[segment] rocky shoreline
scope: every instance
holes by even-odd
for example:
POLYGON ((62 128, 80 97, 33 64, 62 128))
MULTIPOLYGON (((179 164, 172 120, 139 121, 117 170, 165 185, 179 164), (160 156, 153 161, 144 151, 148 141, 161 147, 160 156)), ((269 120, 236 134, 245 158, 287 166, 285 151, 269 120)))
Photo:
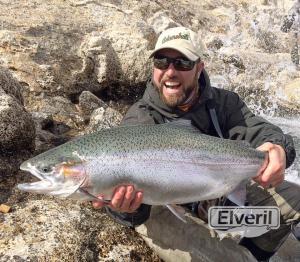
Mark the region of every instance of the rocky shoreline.
MULTIPOLYGON (((0 203, 12 207, 8 213, 0 212, 0 261, 160 261, 159 257, 134 230, 118 225, 103 212, 93 209, 90 204, 25 193, 16 190, 17 183, 31 180, 28 174, 19 171, 19 164, 28 158, 65 142, 77 136, 118 125, 129 106, 141 96, 151 72, 151 64, 147 58, 160 32, 167 27, 183 25, 198 31, 203 37, 204 61, 213 85, 238 92, 255 112, 273 116, 300 116, 300 69, 290 54, 293 47, 300 44, 300 40, 294 38, 295 27, 282 32, 281 25, 296 1, 270 1, 262 0, 248 1, 180 0, 172 2, 160 1, 99 1, 54 0, 46 2, 38 0, 32 1, 0 1, 0 203)), ((278 259, 288 258, 289 252, 283 250, 278 259)), ((291 248, 295 242, 288 242, 291 248)))

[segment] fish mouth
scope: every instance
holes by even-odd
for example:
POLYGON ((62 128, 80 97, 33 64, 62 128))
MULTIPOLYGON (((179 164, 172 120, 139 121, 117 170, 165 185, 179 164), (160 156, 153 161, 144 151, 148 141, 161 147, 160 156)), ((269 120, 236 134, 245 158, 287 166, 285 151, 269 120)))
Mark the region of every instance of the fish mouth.
POLYGON ((43 193, 52 191, 54 189, 54 185, 52 181, 49 180, 33 166, 29 163, 25 162, 21 164, 20 168, 23 172, 24 171, 28 172, 34 176, 39 179, 39 181, 28 183, 26 183, 18 184, 18 189, 23 190, 21 191, 40 193, 43 193))
POLYGON ((25 183, 19 184, 17 185, 18 189, 24 191, 28 192, 41 193, 47 193, 52 191, 53 189, 53 185, 50 181, 44 180, 40 180, 40 181, 29 183, 25 183))
POLYGON ((42 173, 34 166, 29 163, 25 162, 21 164, 20 169, 30 173, 34 176, 39 179, 39 181, 28 183, 17 184, 17 189, 27 192, 54 195, 60 197, 67 197, 72 194, 80 188, 84 181, 85 181, 86 177, 84 177, 83 181, 79 181, 78 184, 71 183, 71 184, 64 181, 63 175, 54 171, 50 174, 46 175, 42 173))
POLYGON ((25 162, 21 164, 20 168, 22 171, 26 171, 30 173, 39 179, 42 180, 47 179, 35 168, 37 167, 35 167, 29 163, 25 162))

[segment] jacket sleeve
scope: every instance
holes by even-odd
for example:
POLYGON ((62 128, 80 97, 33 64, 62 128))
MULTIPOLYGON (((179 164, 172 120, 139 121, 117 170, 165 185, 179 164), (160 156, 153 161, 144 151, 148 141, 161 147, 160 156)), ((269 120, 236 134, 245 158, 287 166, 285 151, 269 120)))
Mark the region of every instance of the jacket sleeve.
POLYGON ((236 93, 230 93, 226 98, 224 111, 225 113, 225 129, 226 135, 229 139, 240 140, 246 140, 255 148, 261 145, 266 142, 270 142, 282 146, 285 151, 286 155, 286 164, 288 168, 291 165, 295 159, 296 153, 294 146, 292 137, 290 135, 284 134, 282 130, 261 117, 254 115, 236 93))
MULTIPOLYGON (((137 226, 145 222, 150 216, 151 206, 146 204, 142 204, 135 212, 131 213, 123 213, 114 211, 106 207, 107 214, 111 217, 117 222, 121 224, 126 226, 131 227, 137 226)), ((143 101, 140 100, 129 108, 120 125, 150 124, 154 124, 155 122, 143 101)))

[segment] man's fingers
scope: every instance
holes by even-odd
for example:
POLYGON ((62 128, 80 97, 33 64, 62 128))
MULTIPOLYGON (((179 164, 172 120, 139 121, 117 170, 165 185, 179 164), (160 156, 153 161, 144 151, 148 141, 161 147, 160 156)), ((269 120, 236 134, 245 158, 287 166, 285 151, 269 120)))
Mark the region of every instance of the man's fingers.
POLYGON ((103 207, 104 205, 104 203, 100 200, 103 200, 102 196, 98 196, 99 200, 99 201, 94 200, 93 199, 92 204, 95 209, 99 209, 103 207))
POLYGON ((143 199, 143 193, 141 192, 136 192, 135 197, 132 202, 129 209, 132 213, 133 212, 140 207, 141 204, 143 199))
POLYGON ((283 181, 284 177, 284 171, 280 165, 276 163, 272 163, 267 167, 261 176, 261 182, 267 186, 271 185, 274 186, 278 185, 278 183, 283 181))
POLYGON ((112 198, 110 206, 115 209, 119 209, 122 204, 126 190, 125 186, 120 186, 122 187, 117 188, 114 193, 113 198, 112 198))
POLYGON ((263 182, 262 179, 262 174, 254 178, 253 179, 253 180, 263 187, 265 188, 269 188, 270 187, 270 183, 268 182, 263 182))
POLYGON ((252 179, 255 181, 259 184, 265 188, 274 187, 275 187, 282 183, 284 179, 283 171, 281 170, 278 171, 273 173, 273 169, 271 166, 270 168, 268 167, 262 174, 252 179))
POLYGON ((269 153, 265 151, 264 150, 265 154, 267 154, 265 157, 265 159, 262 165, 257 174, 257 176, 258 176, 262 175, 268 166, 269 164, 269 153))
POLYGON ((285 161, 285 153, 282 147, 278 145, 267 142, 265 143, 256 149, 263 151, 267 151, 269 154, 268 161, 265 161, 263 166, 259 171, 256 177, 253 178, 254 180, 255 181, 265 188, 273 187, 277 186, 281 183, 282 183, 284 179, 285 161), (265 170, 263 167, 266 165, 265 170))
MULTIPOLYGON (((130 213, 133 212, 141 205, 143 197, 143 193, 139 191, 137 192, 135 191, 134 186, 130 185, 126 186, 121 186, 115 189, 115 191, 110 202, 109 207, 116 211, 121 212, 126 212, 130 213)), ((105 205, 103 202, 99 201, 93 201, 92 203, 94 208, 98 209, 103 207, 105 205)), ((101 197, 98 198, 101 200, 101 197)))
POLYGON ((278 175, 276 174, 273 172, 272 173, 273 169, 271 165, 269 165, 262 174, 261 177, 261 182, 265 184, 265 183, 268 184, 272 183, 274 179, 274 176, 278 175))
POLYGON ((124 210, 128 211, 132 201, 133 200, 135 195, 134 188, 133 186, 127 186, 126 188, 126 192, 125 192, 123 201, 121 205, 120 206, 120 210, 124 210))

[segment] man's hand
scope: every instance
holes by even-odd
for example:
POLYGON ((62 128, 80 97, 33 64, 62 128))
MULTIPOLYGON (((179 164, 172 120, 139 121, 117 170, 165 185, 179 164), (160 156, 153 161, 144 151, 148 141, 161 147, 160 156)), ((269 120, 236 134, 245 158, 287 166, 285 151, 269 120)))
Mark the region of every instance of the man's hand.
POLYGON ((253 178, 254 182, 255 181, 265 188, 274 187, 275 187, 282 183, 284 179, 284 173, 286 166, 286 157, 284 149, 281 146, 267 142, 257 148, 257 150, 268 152, 269 156, 265 161, 265 162, 262 167, 259 171, 256 177, 253 178))
MULTIPOLYGON (((143 193, 139 191, 135 191, 134 187, 131 185, 128 185, 124 186, 120 186, 116 188, 114 192, 110 203, 108 206, 115 211, 122 212, 132 213, 137 209, 138 209, 142 202, 143 197, 143 193)), ((99 201, 93 201, 93 207, 97 209, 101 208, 104 206, 103 202, 99 201)))

